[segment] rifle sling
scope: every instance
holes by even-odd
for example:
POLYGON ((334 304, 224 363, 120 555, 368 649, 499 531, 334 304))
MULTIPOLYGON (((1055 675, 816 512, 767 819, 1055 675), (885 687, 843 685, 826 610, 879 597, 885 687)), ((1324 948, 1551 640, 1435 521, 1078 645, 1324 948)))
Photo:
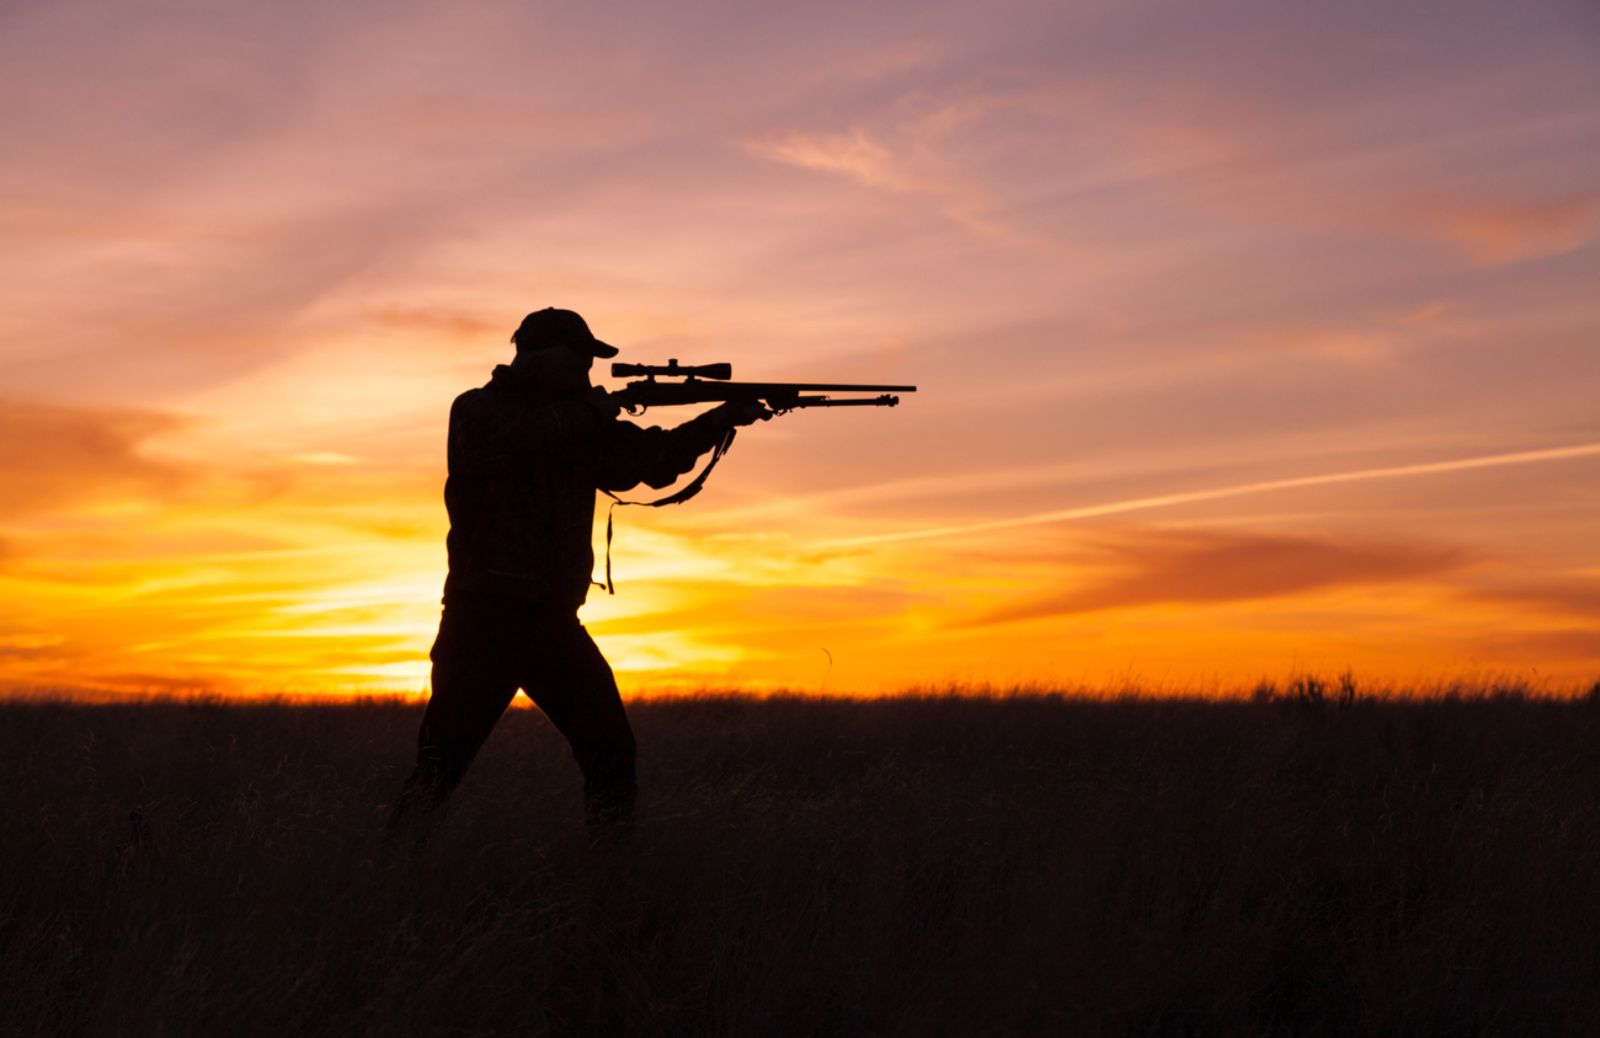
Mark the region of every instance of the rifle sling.
POLYGON ((703 487, 709 475, 729 448, 735 437, 736 428, 730 428, 713 450, 710 459, 695 478, 678 490, 659 499, 647 501, 624 500, 611 491, 602 488, 602 492, 612 499, 607 515, 605 563, 605 583, 591 579, 592 586, 605 588, 608 594, 615 595, 612 577, 611 552, 614 528, 614 511, 617 506, 634 506, 657 507, 673 504, 680 504, 696 496, 703 487))

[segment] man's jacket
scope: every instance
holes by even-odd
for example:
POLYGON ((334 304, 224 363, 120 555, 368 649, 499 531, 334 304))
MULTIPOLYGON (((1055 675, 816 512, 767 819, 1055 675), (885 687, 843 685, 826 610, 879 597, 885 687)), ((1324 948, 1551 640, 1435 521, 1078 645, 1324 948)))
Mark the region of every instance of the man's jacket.
POLYGON ((660 489, 693 468, 698 457, 719 443, 731 426, 723 415, 710 412, 673 429, 643 428, 611 416, 583 396, 554 396, 516 370, 502 364, 487 385, 461 394, 453 403, 450 419, 445 499, 450 521, 448 540, 449 570, 444 593, 446 603, 463 595, 508 597, 565 610, 576 610, 586 598, 594 563, 591 541, 596 490, 623 491, 642 483, 660 489))

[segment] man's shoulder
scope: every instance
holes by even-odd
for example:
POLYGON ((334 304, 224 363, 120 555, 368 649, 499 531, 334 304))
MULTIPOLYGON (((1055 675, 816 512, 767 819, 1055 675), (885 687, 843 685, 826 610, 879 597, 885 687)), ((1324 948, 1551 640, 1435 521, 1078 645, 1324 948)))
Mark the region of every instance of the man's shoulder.
POLYGON ((452 425, 475 413, 481 413, 486 402, 484 390, 481 386, 467 390, 457 395, 452 402, 450 410, 452 425))
POLYGON ((500 377, 500 369, 496 369, 496 377, 481 385, 470 388, 458 394, 452 402, 452 409, 464 407, 482 409, 517 404, 525 407, 528 401, 521 399, 508 382, 500 377))
POLYGON ((591 435, 600 434, 607 425, 618 424, 613 417, 605 415, 590 401, 578 396, 558 397, 541 397, 492 382, 462 392, 453 399, 450 412, 450 424, 453 431, 501 435, 517 435, 530 434, 540 436, 591 435))

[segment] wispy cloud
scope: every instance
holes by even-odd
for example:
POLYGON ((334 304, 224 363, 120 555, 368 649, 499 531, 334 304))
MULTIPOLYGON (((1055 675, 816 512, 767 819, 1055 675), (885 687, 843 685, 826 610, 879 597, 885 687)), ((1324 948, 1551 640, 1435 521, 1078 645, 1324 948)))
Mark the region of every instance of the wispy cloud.
POLYGON ((793 133, 765 140, 751 141, 749 146, 754 153, 770 159, 802 168, 843 175, 867 186, 896 191, 926 191, 940 186, 912 176, 901 170, 887 147, 859 129, 849 133, 833 135, 812 135, 793 133))
POLYGON ((1042 241, 985 215, 996 207, 980 188, 936 172, 924 172, 905 159, 901 153, 865 129, 857 128, 843 133, 812 133, 794 132, 748 141, 746 147, 754 154, 770 160, 803 169, 842 176, 865 187, 889 193, 927 199, 942 215, 982 240, 1009 246, 1039 246, 1042 241))
POLYGON ((1472 592, 1469 597, 1481 601, 1499 604, 1507 604, 1551 615, 1588 618, 1600 626, 1600 582, 1567 578, 1549 580, 1539 583, 1520 582, 1478 589, 1472 592))
POLYGON ((1554 199, 1519 202, 1514 200, 1470 202, 1423 207, 1421 219, 1435 226, 1442 237, 1457 243, 1479 262, 1491 265, 1571 252, 1593 241, 1600 226, 1600 196, 1580 194, 1554 199))
POLYGON ((1108 576, 1089 579, 1068 590, 1032 597, 989 611, 965 622, 964 626, 982 626, 1050 618, 1113 609, 1176 603, 1201 604, 1247 601, 1296 594, 1323 588, 1411 581, 1459 567, 1466 559, 1458 549, 1432 546, 1362 543, 1269 534, 1202 532, 1145 535, 1103 545, 1099 564, 1114 571, 1108 576))
POLYGON ((1275 491, 1375 480, 1407 478, 1506 466, 1558 462, 1600 456, 1600 442, 1547 449, 1504 453, 1449 460, 1252 482, 1078 507, 997 520, 840 539, 822 543, 820 548, 837 548, 973 534, 1127 513, 1275 491))
POLYGON ((1600 628, 1585 626, 1559 629, 1490 634, 1472 645, 1471 649, 1488 659, 1527 665, 1527 661, 1534 661, 1533 668, 1542 671, 1557 671, 1565 664, 1577 662, 1593 666, 1600 663, 1600 628))
POLYGON ((125 409, 99 409, 0 399, 0 475, 6 486, 0 501, 0 520, 39 512, 100 502, 116 497, 139 499, 161 498, 188 484, 195 476, 191 469, 149 456, 144 449, 151 438, 180 429, 184 422, 176 415, 125 409))

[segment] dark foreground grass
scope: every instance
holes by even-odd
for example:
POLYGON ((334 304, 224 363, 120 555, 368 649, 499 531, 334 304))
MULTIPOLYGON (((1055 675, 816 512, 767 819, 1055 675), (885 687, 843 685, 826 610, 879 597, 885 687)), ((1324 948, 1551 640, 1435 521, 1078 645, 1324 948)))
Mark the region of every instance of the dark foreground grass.
POLYGON ((418 711, 404 706, 0 706, 0 1026, 9 1034, 476 1034, 1587 1033, 1600 1032, 1600 704, 1493 697, 1415 702, 1239 702, 916 699, 876 702, 702 700, 636 704, 644 792, 637 840, 625 851, 594 853, 582 841, 575 772, 563 744, 536 712, 515 711, 495 734, 437 840, 416 856, 385 857, 379 825, 406 768, 418 711))

